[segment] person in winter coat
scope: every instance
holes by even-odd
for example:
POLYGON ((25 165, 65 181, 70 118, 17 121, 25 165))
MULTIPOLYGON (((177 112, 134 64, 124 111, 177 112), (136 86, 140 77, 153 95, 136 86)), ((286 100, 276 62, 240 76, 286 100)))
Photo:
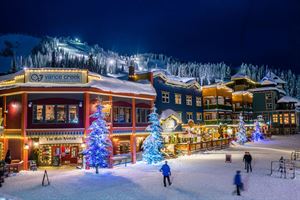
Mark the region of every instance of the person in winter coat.
POLYGON ((8 148, 5 158, 5 163, 7 164, 11 164, 11 159, 12 161, 11 157, 11 154, 9 149, 8 148))
POLYGON ((250 153, 248 152, 246 152, 243 158, 243 160, 245 163, 245 168, 247 171, 248 174, 250 169, 250 172, 252 172, 252 167, 251 163, 252 161, 252 157, 250 153))
POLYGON ((284 159, 282 155, 281 158, 279 160, 279 167, 278 171, 280 171, 281 175, 281 177, 284 171, 284 159))
POLYGON ((165 164, 161 167, 160 172, 162 172, 163 178, 164 187, 166 187, 166 178, 168 181, 169 186, 172 184, 170 180, 171 172, 169 165, 168 166, 167 161, 165 161, 165 164))
POLYGON ((236 173, 234 177, 234 185, 236 185, 236 192, 238 196, 242 195, 240 194, 240 190, 243 188, 243 184, 241 178, 240 171, 238 171, 240 170, 236 171, 236 173))

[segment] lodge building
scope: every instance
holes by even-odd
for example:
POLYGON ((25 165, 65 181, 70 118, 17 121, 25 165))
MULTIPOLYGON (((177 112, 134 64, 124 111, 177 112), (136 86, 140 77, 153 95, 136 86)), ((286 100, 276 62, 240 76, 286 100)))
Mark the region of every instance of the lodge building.
POLYGON ((0 77, 0 109, 1 115, 0 120, 1 124, 0 141, 0 159, 3 159, 8 149, 11 151, 12 160, 23 160, 24 169, 28 168, 27 161, 37 156, 40 165, 69 164, 74 164, 82 162, 80 153, 85 147, 85 138, 89 131, 89 124, 94 120, 89 117, 96 110, 96 105, 103 104, 105 116, 108 125, 111 139, 113 143, 113 154, 127 154, 133 163, 136 162, 138 152, 141 152, 141 143, 148 134, 145 130, 148 125, 148 115, 156 97, 156 93, 151 84, 147 84, 135 83, 102 76, 83 69, 34 68, 25 69, 14 74, 7 75, 0 77))

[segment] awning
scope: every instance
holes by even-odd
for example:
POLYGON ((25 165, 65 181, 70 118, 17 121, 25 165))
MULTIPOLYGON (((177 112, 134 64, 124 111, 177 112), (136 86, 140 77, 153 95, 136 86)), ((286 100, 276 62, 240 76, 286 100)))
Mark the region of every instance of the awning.
POLYGON ((27 131, 27 136, 30 137, 43 137, 60 136, 82 136, 84 135, 84 131, 82 130, 71 130, 67 131, 63 130, 59 131, 53 130, 54 131, 48 130, 33 130, 31 131, 27 131))

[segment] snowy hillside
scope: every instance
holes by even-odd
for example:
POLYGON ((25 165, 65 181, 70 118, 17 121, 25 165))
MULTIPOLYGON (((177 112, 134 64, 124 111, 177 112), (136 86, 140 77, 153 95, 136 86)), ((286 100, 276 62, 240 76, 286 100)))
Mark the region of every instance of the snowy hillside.
MULTIPOLYGON (((31 36, 11 34, 0 36, 0 66, 2 71, 6 71, 13 66, 17 68, 28 67, 38 67, 85 68, 97 73, 114 77, 124 77, 128 72, 128 63, 133 59, 137 72, 140 72, 158 69, 166 70, 169 74, 180 77, 193 77, 202 85, 211 84, 211 83, 230 80, 231 75, 233 75, 233 68, 225 63, 209 63, 187 62, 182 62, 170 57, 160 54, 145 53, 128 56, 120 55, 116 52, 105 50, 98 45, 91 45, 74 38, 67 37, 63 38, 51 37, 36 38, 31 36)), ((239 71, 256 81, 260 81, 265 76, 267 71, 271 71, 287 82, 285 90, 288 95, 300 98, 300 76, 290 70, 286 67, 276 69, 268 66, 259 66, 245 63, 241 63, 239 71)))
POLYGON ((10 68, 13 56, 14 55, 17 57, 25 57, 30 55, 31 54, 31 50, 36 46, 37 46, 41 39, 35 37, 17 34, 8 34, 10 35, 6 35, 0 36, 0 65, 1 69, 5 69, 7 70, 10 68))

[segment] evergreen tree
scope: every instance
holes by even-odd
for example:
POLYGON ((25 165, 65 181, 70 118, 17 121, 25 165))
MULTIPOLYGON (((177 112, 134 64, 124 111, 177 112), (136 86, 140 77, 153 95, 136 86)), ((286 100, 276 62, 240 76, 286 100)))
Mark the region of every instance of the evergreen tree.
POLYGON ((102 105, 98 105, 97 107, 97 111, 93 114, 90 116, 96 120, 90 125, 89 130, 91 130, 90 134, 88 135, 87 140, 88 147, 85 151, 85 153, 86 159, 90 166, 96 168, 96 172, 98 175, 98 169, 99 167, 103 168, 108 167, 108 162, 110 154, 110 149, 112 148, 112 144, 108 134, 109 134, 109 132, 106 126, 106 122, 104 119, 104 115, 102 112, 103 107, 102 105))
POLYGON ((246 132, 245 123, 243 120, 242 112, 239 117, 239 123, 238 130, 237 134, 236 139, 239 144, 244 144, 247 140, 246 132))
POLYGON ((156 107, 154 107, 152 113, 150 113, 149 118, 150 123, 151 123, 148 129, 149 132, 150 130, 150 135, 146 138, 142 146, 143 150, 143 160, 147 162, 149 164, 155 164, 163 160, 163 156, 161 152, 161 150, 163 146, 163 140, 161 132, 162 132, 162 127, 161 129, 160 123, 157 112, 156 111, 156 107))
POLYGON ((263 134, 261 133, 259 121, 257 119, 255 122, 255 129, 253 133, 252 132, 252 137, 253 141, 259 141, 261 138, 262 140, 263 134))

